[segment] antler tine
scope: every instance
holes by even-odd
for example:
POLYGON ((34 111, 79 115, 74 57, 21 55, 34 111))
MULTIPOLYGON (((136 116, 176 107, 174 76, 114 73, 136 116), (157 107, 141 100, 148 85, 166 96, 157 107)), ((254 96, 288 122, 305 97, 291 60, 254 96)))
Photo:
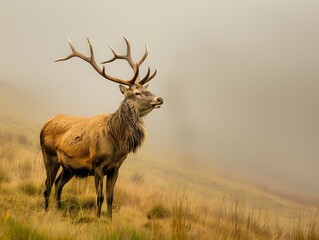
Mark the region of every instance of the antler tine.
MULTIPOLYGON (((150 69, 148 66, 148 71, 146 75, 143 79, 139 81, 139 84, 143 85, 145 84, 154 78, 157 73, 157 67, 154 72, 151 76, 149 76, 150 74, 150 69)), ((138 63, 139 67, 142 64, 148 55, 148 47, 146 44, 145 52, 143 56, 138 63)))
POLYGON ((109 63, 115 61, 117 59, 121 59, 126 60, 134 71, 135 72, 137 67, 139 66, 138 64, 134 63, 133 59, 132 61, 131 51, 131 47, 129 41, 123 36, 124 39, 126 43, 127 49, 127 53, 124 55, 118 54, 109 44, 109 47, 114 55, 112 59, 102 62, 100 63, 102 64, 109 63))
POLYGON ((74 57, 78 57, 87 62, 101 75, 105 78, 111 81, 121 84, 129 86, 132 86, 135 82, 138 76, 139 72, 139 70, 135 71, 134 77, 130 80, 125 80, 113 77, 105 73, 105 68, 101 69, 97 64, 94 57, 94 53, 92 45, 88 37, 87 39, 90 50, 90 55, 89 57, 77 51, 75 47, 74 47, 69 38, 69 44, 72 51, 73 52, 66 57, 55 60, 55 62, 68 60, 69 59, 74 57))
POLYGON ((148 66, 147 74, 146 75, 143 79, 138 82, 143 85, 142 83, 147 80, 150 74, 150 67, 148 66))
POLYGON ((125 57, 125 58, 128 62, 131 67, 135 73, 135 75, 131 81, 132 86, 135 82, 139 76, 139 67, 138 63, 134 63, 132 59, 131 51, 131 47, 129 42, 124 35, 123 37, 126 43, 127 47, 127 53, 125 57))
MULTIPOLYGON (((142 58, 136 63, 133 62, 131 54, 131 46, 128 40, 123 36, 127 46, 127 54, 125 55, 121 55, 117 53, 116 52, 109 44, 109 47, 114 55, 112 59, 102 62, 100 63, 102 64, 109 63, 114 61, 117 59, 122 59, 127 60, 129 64, 134 71, 134 72, 139 71, 139 66, 143 63, 146 58, 148 54, 148 47, 146 46, 145 52, 142 58)), ((137 76, 135 80, 137 79, 138 75, 137 76)), ((132 81, 134 78, 131 80, 132 81)), ((133 84, 135 83, 134 81, 133 84)))
POLYGON ((109 45, 108 45, 113 54, 114 55, 112 59, 102 62, 100 63, 102 64, 109 63, 115 61, 117 59, 121 58, 122 60, 121 56, 118 55, 113 48, 109 45))
POLYGON ((89 38, 87 38, 88 43, 90 48, 90 52, 91 56, 89 57, 88 57, 81 53, 77 51, 75 47, 72 44, 70 39, 68 39, 70 48, 71 48, 72 52, 72 53, 67 56, 68 57, 60 58, 54 61, 55 62, 64 61, 74 57, 78 57, 85 61, 89 63, 95 68, 95 65, 97 68, 97 65, 95 61, 94 56, 93 48, 90 42, 89 38))
POLYGON ((89 45, 90 51, 90 52, 91 57, 90 58, 93 63, 94 61, 94 64, 96 64, 94 56, 94 53, 92 45, 88 37, 87 36, 87 41, 89 45))
MULTIPOLYGON (((128 59, 129 57, 131 61, 132 60, 131 55, 131 47, 129 42, 125 36, 123 36, 124 39, 126 43, 127 47, 127 52, 126 56, 128 59)), ((132 63, 134 64, 133 60, 132 63)))
POLYGON ((146 76, 139 82, 139 84, 144 85, 145 84, 154 78, 157 73, 157 69, 156 67, 154 72, 150 77, 149 74, 149 70, 146 76))
MULTIPOLYGON (((133 85, 138 77, 139 77, 137 73, 139 73, 139 63, 141 60, 140 61, 136 63, 133 61, 131 53, 131 46, 128 40, 123 36, 124 39, 126 43, 127 50, 126 54, 119 54, 109 45, 110 48, 113 54, 113 58, 112 58, 109 60, 100 63, 102 64, 109 63, 114 61, 117 59, 122 59, 127 61, 134 72, 134 77, 130 80, 130 84, 133 85)), ((146 56, 142 59, 144 62, 144 60, 146 56)))
MULTIPOLYGON (((135 75, 133 77, 130 82, 130 85, 134 85, 136 80, 139 76, 139 68, 138 65, 135 72, 135 75)), ((135 64, 137 65, 137 63, 135 64)))
POLYGON ((145 52, 142 58, 138 61, 138 65, 140 66, 144 61, 148 55, 148 47, 149 46, 145 45, 145 52))
POLYGON ((74 46, 72 44, 70 39, 68 39, 69 45, 72 51, 72 53, 67 56, 63 58, 56 59, 54 62, 64 61, 76 56, 77 51, 76 50, 74 46))

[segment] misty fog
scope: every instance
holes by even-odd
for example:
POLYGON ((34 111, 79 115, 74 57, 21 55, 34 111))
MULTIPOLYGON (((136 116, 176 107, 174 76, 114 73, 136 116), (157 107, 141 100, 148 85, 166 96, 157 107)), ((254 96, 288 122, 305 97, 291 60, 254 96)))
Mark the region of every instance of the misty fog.
MULTIPOLYGON (((89 53, 86 37, 90 38, 95 50, 96 58, 100 62, 112 57, 108 44, 119 52, 125 52, 125 43, 122 36, 126 36, 131 42, 133 56, 137 61, 143 54, 146 43, 149 48, 149 55, 142 71, 145 75, 148 65, 153 69, 158 66, 158 74, 150 83, 150 90, 164 99, 163 108, 154 110, 145 120, 148 133, 147 147, 164 151, 194 154, 193 163, 221 167, 235 173, 241 173, 250 179, 286 186, 295 191, 319 194, 319 107, 319 67, 319 5, 318 1, 274 1, 247 0, 241 1, 148 1, 144 0, 130 1, 33 1, 2 0, 0 11, 0 79, 33 97, 36 104, 23 112, 38 123, 60 113, 89 116, 103 112, 114 112, 123 99, 117 85, 102 78, 86 63, 78 59, 72 59, 66 62, 54 63, 54 59, 69 55, 68 37, 81 52, 89 53)), ((130 77, 131 73, 127 65, 120 61, 107 66, 108 73, 120 77, 130 77)))

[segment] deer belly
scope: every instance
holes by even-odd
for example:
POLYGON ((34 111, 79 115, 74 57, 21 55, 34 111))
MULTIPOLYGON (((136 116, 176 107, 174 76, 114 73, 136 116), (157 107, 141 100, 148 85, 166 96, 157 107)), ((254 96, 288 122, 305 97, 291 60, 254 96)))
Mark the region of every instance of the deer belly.
POLYGON ((82 177, 86 177, 90 175, 93 175, 93 169, 92 162, 87 158, 71 157, 61 152, 58 152, 58 162, 63 166, 73 172, 75 176, 82 177))

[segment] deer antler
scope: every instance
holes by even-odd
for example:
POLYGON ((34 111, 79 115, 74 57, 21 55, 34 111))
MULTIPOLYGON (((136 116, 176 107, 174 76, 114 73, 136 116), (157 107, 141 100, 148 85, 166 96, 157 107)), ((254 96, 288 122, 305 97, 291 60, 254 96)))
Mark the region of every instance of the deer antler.
POLYGON ((154 78, 157 73, 157 69, 156 67, 154 73, 150 76, 149 77, 150 72, 150 68, 148 66, 148 71, 146 76, 141 80, 140 79, 139 84, 143 85, 150 81, 150 80, 154 78))
MULTIPOLYGON (((118 54, 109 44, 109 47, 114 55, 112 59, 102 62, 100 63, 102 64, 109 63, 114 61, 118 59, 123 59, 127 61, 135 73, 137 72, 140 66, 144 61, 148 55, 148 47, 146 46, 144 55, 143 55, 141 59, 136 63, 132 60, 131 51, 131 47, 129 41, 124 37, 123 37, 126 43, 127 47, 127 53, 124 55, 118 54)), ((150 77, 150 69, 148 66, 148 70, 146 76, 141 80, 137 82, 142 85, 143 85, 151 80, 156 75, 157 71, 157 69, 156 68, 154 72, 150 77)), ((136 80, 136 78, 132 83, 134 84, 136 80)))
MULTIPOLYGON (((139 74, 139 65, 138 63, 134 63, 131 57, 129 45, 128 43, 128 49, 127 58, 122 58, 127 60, 134 71, 134 75, 132 79, 130 80, 125 80, 114 77, 111 76, 105 73, 105 67, 103 66, 102 70, 97 64, 95 60, 94 55, 93 48, 89 39, 88 37, 87 39, 90 50, 90 56, 86 56, 83 54, 77 51, 75 47, 74 47, 69 38, 69 44, 72 51, 72 53, 67 56, 66 57, 55 60, 55 62, 68 60, 69 59, 74 57, 78 57, 87 62, 101 75, 105 78, 114 82, 125 85, 130 86, 134 85, 137 78, 138 78, 139 74)), ((143 62, 146 57, 145 55, 145 58, 143 59, 143 62)), ((112 60, 113 61, 116 59, 112 60)))

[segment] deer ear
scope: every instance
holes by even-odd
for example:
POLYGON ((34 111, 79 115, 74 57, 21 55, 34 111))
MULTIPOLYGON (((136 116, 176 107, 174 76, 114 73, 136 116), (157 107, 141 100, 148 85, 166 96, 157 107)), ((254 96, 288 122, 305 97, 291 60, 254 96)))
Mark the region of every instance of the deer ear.
POLYGON ((120 90, 122 94, 126 96, 127 95, 128 89, 122 85, 119 85, 120 90))

